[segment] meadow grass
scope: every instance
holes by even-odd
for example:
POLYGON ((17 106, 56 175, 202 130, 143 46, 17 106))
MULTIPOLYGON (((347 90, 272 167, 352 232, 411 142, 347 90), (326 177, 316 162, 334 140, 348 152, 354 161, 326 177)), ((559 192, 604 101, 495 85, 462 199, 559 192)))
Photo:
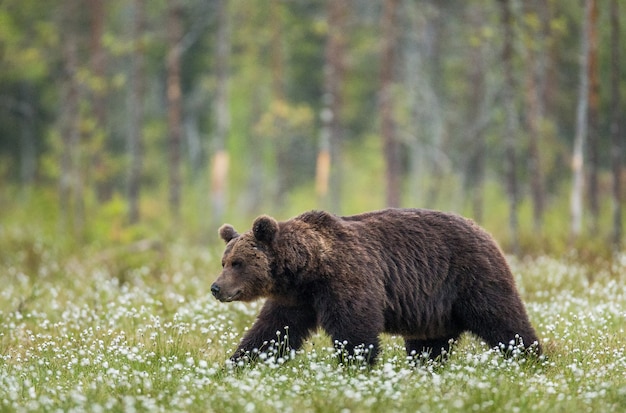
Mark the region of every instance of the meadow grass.
POLYGON ((237 369, 224 363, 263 304, 220 303, 213 299, 208 288, 218 272, 220 251, 175 244, 129 254, 122 249, 105 252, 84 248, 73 254, 61 254, 48 244, 4 231, 0 238, 0 338, 0 411, 65 411, 340 412, 423 412, 482 411, 609 412, 626 411, 626 256, 598 269, 577 263, 571 257, 510 260, 531 319, 546 349, 546 358, 503 357, 469 334, 460 338, 446 364, 425 363, 407 358, 400 338, 385 335, 378 364, 369 368, 358 362, 339 365, 329 338, 320 332, 311 338, 301 350, 279 359, 268 358, 252 366, 237 369), (19 250, 7 251, 8 245, 20 245, 19 250))

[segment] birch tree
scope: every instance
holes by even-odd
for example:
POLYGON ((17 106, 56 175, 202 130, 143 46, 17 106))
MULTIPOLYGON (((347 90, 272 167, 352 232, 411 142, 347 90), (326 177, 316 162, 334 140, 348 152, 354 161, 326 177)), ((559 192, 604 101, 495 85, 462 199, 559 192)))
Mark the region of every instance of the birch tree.
POLYGON ((583 21, 583 28, 581 31, 581 54, 579 72, 579 91, 576 118, 576 131, 573 150, 572 161, 572 169, 573 175, 571 197, 570 201, 571 223, 571 236, 576 239, 581 233, 582 228, 583 210, 584 166, 584 149, 587 136, 588 116, 589 74, 589 52, 590 48, 589 39, 591 16, 594 0, 585 0, 585 11, 583 21))
POLYGON ((589 204, 591 219, 590 227, 592 235, 596 235, 599 229, 598 225, 599 217, 599 186, 598 179, 600 164, 599 154, 600 148, 600 82, 599 75, 598 24, 598 0, 592 0, 590 6, 588 33, 589 52, 588 53, 588 75, 589 79, 588 84, 589 89, 588 96, 588 135, 587 140, 588 144, 589 190, 589 204))
POLYGON ((346 20, 349 9, 349 0, 328 0, 327 5, 328 33, 325 48, 324 79, 322 100, 320 140, 316 169, 316 189, 318 200, 322 207, 327 208, 338 214, 341 206, 340 198, 341 192, 341 159, 343 135, 342 115, 343 99, 343 85, 345 73, 346 33, 346 20))

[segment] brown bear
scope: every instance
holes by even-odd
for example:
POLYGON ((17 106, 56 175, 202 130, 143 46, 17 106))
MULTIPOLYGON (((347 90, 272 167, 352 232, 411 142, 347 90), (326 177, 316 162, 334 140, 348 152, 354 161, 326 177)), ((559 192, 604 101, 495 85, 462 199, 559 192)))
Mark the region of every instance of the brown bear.
POLYGON ((421 209, 387 209, 353 216, 340 217, 321 211, 311 211, 281 223, 268 216, 260 216, 254 221, 252 230, 240 235, 227 223, 219 229, 220 236, 227 243, 222 260, 223 271, 211 286, 212 293, 220 301, 250 301, 263 297, 267 298, 254 325, 248 330, 231 359, 237 361, 253 358, 279 335, 288 336, 288 346, 294 350, 298 350, 310 334, 321 326, 350 357, 358 346, 366 349, 369 362, 373 363, 379 351, 379 334, 384 333, 403 336, 408 355, 427 353, 432 360, 448 352, 450 343, 466 331, 476 334, 490 346, 510 350, 510 342, 515 341, 515 347, 541 354, 541 348, 516 289, 513 276, 501 251, 492 237, 472 221, 453 214, 421 209))

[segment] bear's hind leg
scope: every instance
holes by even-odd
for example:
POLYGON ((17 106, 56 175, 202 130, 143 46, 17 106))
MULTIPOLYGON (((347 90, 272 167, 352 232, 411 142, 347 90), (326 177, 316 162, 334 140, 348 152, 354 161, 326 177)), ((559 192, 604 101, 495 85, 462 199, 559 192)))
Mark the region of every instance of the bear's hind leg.
POLYGON ((444 360, 449 354, 451 345, 456 339, 456 337, 445 337, 447 338, 442 338, 423 340, 405 339, 405 346, 407 354, 415 359, 428 358, 431 360, 444 360))
POLYGON ((507 355, 511 355, 515 350, 515 348, 523 350, 525 352, 532 352, 538 355, 542 353, 541 347, 534 331, 530 328, 511 328, 508 326, 502 326, 501 328, 487 329, 475 333, 483 339, 492 348, 497 347, 507 355))
POLYGON ((500 317, 494 314, 488 314, 475 321, 469 330, 480 337, 492 348, 497 347, 507 355, 511 355, 515 348, 524 350, 526 352, 541 355, 542 351, 538 338, 533 328, 527 318, 525 312, 519 312, 508 317, 500 317), (514 348, 510 347, 512 342, 514 348), (523 341, 523 348, 521 345, 523 341))

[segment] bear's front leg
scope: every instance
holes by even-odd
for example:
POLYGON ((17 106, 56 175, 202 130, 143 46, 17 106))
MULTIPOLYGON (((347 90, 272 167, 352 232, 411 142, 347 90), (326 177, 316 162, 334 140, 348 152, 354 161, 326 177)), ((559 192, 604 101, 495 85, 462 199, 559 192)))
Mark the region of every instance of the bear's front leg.
POLYGON ((268 299, 261 310, 257 319, 253 325, 247 332, 230 360, 236 363, 254 360, 261 353, 271 351, 274 357, 281 357, 291 350, 298 350, 316 327, 317 316, 311 307, 282 305, 272 300, 268 299))
POLYGON ((370 365, 375 363, 379 350, 379 335, 383 330, 384 324, 381 316, 370 307, 356 305, 349 302, 347 306, 329 306, 320 312, 321 325, 331 337, 333 343, 339 354, 339 362, 344 364, 351 361, 365 361, 370 365))

